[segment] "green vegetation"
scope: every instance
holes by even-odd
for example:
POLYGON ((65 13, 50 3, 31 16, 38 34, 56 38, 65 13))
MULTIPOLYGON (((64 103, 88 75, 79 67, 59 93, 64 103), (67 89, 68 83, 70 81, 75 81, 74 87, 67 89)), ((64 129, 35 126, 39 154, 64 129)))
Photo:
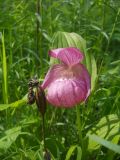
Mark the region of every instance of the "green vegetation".
POLYGON ((53 59, 49 59, 48 52, 51 48, 56 48, 73 46, 79 48, 84 54, 85 59, 84 63, 90 72, 92 81, 92 91, 90 96, 85 104, 81 104, 71 109, 56 108, 49 104, 47 106, 47 110, 45 116, 45 138, 46 146, 51 155, 52 160, 120 160, 120 55, 120 0, 33 0, 1 0, 0 3, 0 160, 44 160, 43 155, 42 119, 35 104, 31 105, 27 104, 28 83, 29 79, 37 76, 41 84, 50 66, 54 62, 53 59))

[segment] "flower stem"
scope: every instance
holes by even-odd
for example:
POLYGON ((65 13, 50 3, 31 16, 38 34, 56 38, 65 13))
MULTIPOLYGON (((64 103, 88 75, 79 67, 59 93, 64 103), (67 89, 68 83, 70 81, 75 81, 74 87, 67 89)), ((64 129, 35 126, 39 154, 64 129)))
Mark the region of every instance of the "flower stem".
POLYGON ((78 133, 81 147, 81 149, 83 144, 82 137, 82 127, 81 120, 79 107, 77 105, 76 110, 76 121, 78 133))
POLYGON ((45 145, 46 147, 45 142, 45 128, 44 115, 42 117, 42 131, 43 141, 44 151, 46 148, 45 145))

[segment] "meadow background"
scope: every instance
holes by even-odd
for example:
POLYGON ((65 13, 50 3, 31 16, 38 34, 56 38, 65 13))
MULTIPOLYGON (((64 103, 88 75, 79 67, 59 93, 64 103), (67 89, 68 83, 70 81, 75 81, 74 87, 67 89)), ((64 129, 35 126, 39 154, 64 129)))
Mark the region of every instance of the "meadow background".
MULTIPOLYGON (((80 119, 76 119, 76 108, 70 109, 58 109, 48 104, 45 120, 45 126, 46 130, 45 134, 46 138, 46 145, 51 155, 52 159, 59 160, 112 160, 120 160, 120 74, 120 0, 40 0, 0 0, 0 160, 43 160, 43 144, 41 128, 42 128, 42 120, 38 112, 36 105, 29 106, 26 102, 26 95, 28 91, 28 80, 36 75, 42 83, 48 69, 50 66, 48 52, 50 48, 52 48, 54 39, 56 34, 59 40, 63 32, 74 32, 82 36, 86 43, 87 58, 92 55, 91 63, 90 64, 92 72, 91 76, 94 77, 94 87, 86 105, 78 105, 79 111, 77 109, 77 114, 80 119)), ((63 44, 65 40, 63 37, 63 44)))

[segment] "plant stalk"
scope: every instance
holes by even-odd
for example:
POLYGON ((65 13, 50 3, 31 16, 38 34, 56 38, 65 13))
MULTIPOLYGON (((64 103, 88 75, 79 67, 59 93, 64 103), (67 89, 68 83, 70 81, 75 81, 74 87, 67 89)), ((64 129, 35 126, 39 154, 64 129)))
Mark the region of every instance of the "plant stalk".
POLYGON ((82 149, 83 143, 82 130, 82 126, 81 122, 80 111, 78 106, 76 106, 76 119, 77 127, 79 138, 80 144, 82 149))
POLYGON ((38 18, 40 18, 38 16, 40 16, 40 0, 37 0, 36 9, 37 17, 36 24, 36 52, 38 56, 39 54, 39 28, 40 26, 38 18))
POLYGON ((115 30, 116 25, 118 18, 118 17, 120 13, 120 9, 118 9, 118 11, 116 15, 114 23, 112 28, 108 42, 107 47, 106 45, 105 53, 108 51, 109 47, 113 34, 115 30))
POLYGON ((45 119, 43 114, 42 116, 42 131, 43 141, 44 151, 46 149, 45 140, 45 120, 44 122, 45 119))

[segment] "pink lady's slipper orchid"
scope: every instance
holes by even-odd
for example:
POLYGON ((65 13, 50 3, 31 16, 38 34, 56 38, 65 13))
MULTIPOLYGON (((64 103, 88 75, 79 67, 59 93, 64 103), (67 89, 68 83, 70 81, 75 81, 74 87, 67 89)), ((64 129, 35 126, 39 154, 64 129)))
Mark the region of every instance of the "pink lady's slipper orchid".
POLYGON ((56 49, 49 51, 49 55, 60 60, 61 62, 60 64, 56 64, 51 67, 48 72, 42 85, 43 90, 44 89, 47 89, 47 100, 53 105, 59 107, 66 107, 66 108, 75 106, 77 104, 86 100, 90 93, 90 76, 87 70, 84 65, 80 63, 83 59, 83 54, 76 48, 58 48, 60 49, 56 49))

